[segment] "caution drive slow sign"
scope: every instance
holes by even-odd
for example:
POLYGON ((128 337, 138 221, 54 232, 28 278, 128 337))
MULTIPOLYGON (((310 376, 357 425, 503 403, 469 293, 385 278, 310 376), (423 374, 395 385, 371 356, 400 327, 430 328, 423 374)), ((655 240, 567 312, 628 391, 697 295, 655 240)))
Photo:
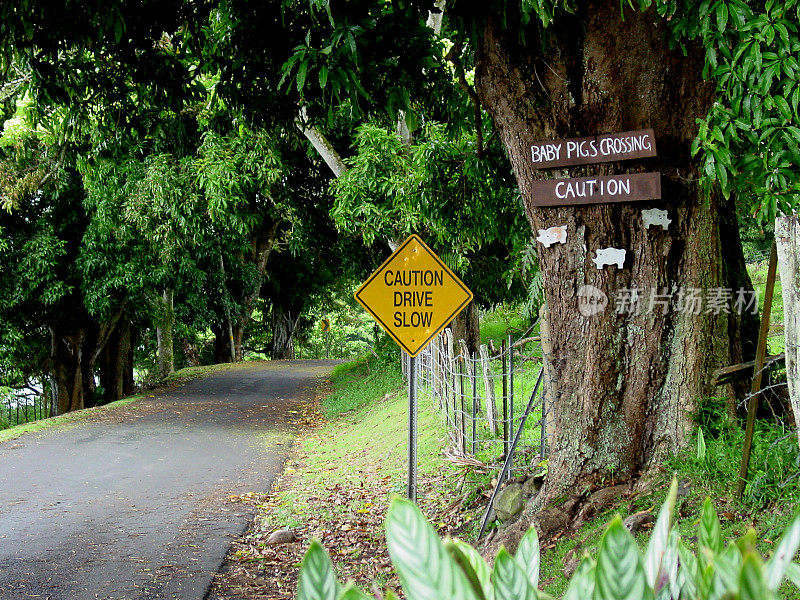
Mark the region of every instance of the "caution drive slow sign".
POLYGON ((368 279, 356 292, 355 297, 400 346, 413 358, 473 299, 473 294, 422 240, 416 235, 411 235, 368 279))

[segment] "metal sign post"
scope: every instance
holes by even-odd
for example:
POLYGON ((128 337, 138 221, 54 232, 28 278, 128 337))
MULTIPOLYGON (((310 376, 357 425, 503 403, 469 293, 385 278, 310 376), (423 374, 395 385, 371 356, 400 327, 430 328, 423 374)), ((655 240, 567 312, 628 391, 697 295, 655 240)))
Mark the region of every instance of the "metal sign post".
POLYGON ((326 359, 330 359, 330 320, 327 318, 323 318, 320 322, 320 328, 324 335, 326 351, 326 359))
POLYGON ((408 454, 408 482, 407 491, 408 499, 415 503, 417 499, 417 382, 417 356, 409 357, 409 368, 408 372, 409 376, 409 390, 408 394, 409 402, 408 454))
POLYGON ((408 443, 408 498, 416 503, 417 495, 417 356, 444 327, 464 308, 473 300, 473 294, 425 243, 416 235, 411 235, 369 278, 355 293, 356 299, 403 349, 409 358, 408 378, 409 418, 408 443))

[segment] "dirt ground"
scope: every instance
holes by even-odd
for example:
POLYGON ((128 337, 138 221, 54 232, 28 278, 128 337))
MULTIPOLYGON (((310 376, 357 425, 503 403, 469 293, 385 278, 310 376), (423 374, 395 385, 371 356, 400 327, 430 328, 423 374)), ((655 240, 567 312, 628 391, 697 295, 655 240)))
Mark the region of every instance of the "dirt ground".
MULTIPOLYGON (((361 481, 357 486, 330 485, 322 489, 315 489, 308 496, 308 508, 303 509, 304 523, 292 529, 296 542, 273 545, 267 543, 268 537, 280 526, 272 516, 285 497, 308 483, 302 475, 307 465, 295 448, 283 473, 268 495, 231 500, 251 502, 259 506, 259 514, 246 534, 234 541, 223 568, 214 580, 208 600, 266 600, 295 598, 297 589, 300 563, 311 539, 320 540, 330 554, 340 582, 352 580, 365 592, 383 597, 387 589, 397 592, 399 585, 391 566, 384 538, 384 521, 391 497, 398 492, 398 481, 382 472, 380 465, 365 461, 363 452, 355 448, 342 468, 348 469, 354 481, 361 481)), ((432 495, 420 500, 421 507, 442 536, 458 535, 467 524, 463 511, 463 497, 456 498, 432 495)), ((303 418, 304 430, 300 435, 311 435, 322 419, 314 404, 307 408, 303 418)), ((453 482, 451 473, 447 483, 443 475, 419 479, 420 490, 442 489, 453 482)))

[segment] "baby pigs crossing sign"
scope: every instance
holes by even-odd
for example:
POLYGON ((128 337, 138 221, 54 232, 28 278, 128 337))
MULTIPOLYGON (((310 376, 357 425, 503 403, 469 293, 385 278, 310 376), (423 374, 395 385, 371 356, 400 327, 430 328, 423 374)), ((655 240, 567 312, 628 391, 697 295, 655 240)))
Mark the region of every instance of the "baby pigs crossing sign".
POLYGON ((473 298, 473 294, 417 235, 411 235, 369 278, 356 292, 355 297, 400 346, 414 358, 473 298))

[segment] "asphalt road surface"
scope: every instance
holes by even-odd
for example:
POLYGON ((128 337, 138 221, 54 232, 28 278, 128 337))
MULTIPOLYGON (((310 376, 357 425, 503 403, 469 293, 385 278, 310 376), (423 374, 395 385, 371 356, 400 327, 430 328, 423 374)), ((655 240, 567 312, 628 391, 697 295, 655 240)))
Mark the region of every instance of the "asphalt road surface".
POLYGON ((292 436, 290 423, 296 418, 302 401, 311 395, 320 378, 328 374, 335 361, 283 361, 271 363, 246 363, 123 407, 96 412, 89 417, 0 444, 0 600, 190 599, 202 600, 233 539, 244 531, 255 510, 252 504, 231 501, 231 496, 267 491, 289 451, 292 436))

